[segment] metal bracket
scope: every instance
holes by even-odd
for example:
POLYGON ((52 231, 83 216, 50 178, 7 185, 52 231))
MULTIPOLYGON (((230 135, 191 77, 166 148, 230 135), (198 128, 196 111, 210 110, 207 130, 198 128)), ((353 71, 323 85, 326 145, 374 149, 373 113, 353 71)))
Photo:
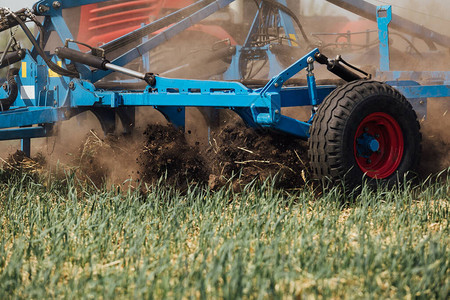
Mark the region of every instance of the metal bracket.
POLYGON ((389 41, 389 24, 392 19, 392 10, 391 6, 378 6, 377 9, 377 18, 378 30, 380 45, 379 51, 380 53, 380 71, 389 71, 390 69, 389 41))

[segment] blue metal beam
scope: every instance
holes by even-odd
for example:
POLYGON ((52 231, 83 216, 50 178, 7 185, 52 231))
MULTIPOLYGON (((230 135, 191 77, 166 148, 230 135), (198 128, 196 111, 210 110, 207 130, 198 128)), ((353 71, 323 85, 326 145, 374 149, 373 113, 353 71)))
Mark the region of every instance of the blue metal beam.
POLYGON ((0 140, 5 140, 26 139, 44 137, 48 136, 50 132, 45 128, 40 126, 38 127, 22 128, 12 129, 8 129, 0 130, 0 140))
POLYGON ((424 81, 429 82, 441 82, 445 84, 450 84, 450 72, 446 71, 392 71, 388 72, 377 72, 376 77, 387 81, 404 80, 424 81))
POLYGON ((4 112, 0 112, 0 128, 6 128, 26 126, 30 126, 36 124, 53 123, 65 119, 63 113, 56 108, 46 107, 27 107, 29 108, 18 109, 14 109, 4 112))
POLYGON ((382 6, 377 8, 377 14, 378 34, 380 43, 379 48, 380 58, 379 63, 380 61, 380 71, 390 71, 390 64, 389 41, 389 24, 392 19, 392 11, 391 6, 382 6))
MULTIPOLYGON (((397 15, 393 15, 391 24, 391 28, 423 39, 424 41, 428 41, 429 46, 433 47, 432 42, 439 44, 448 48, 450 48, 450 37, 431 30, 419 24, 407 19, 401 17, 397 15)), ((376 21, 376 6, 363 0, 325 0, 340 7, 370 20, 376 21)))
MULTIPOLYGON (((281 107, 290 107, 307 106, 312 105, 311 100, 309 97, 308 87, 288 87, 284 88, 280 91, 281 103, 281 107)), ((317 95, 318 101, 317 105, 321 103, 325 98, 327 96, 337 87, 331 85, 329 86, 317 86, 317 95)))
POLYGON ((431 85, 427 86, 393 86, 397 89, 407 98, 433 98, 446 97, 450 97, 450 85, 431 85))
POLYGON ((280 116, 280 120, 275 124, 268 127, 276 129, 285 133, 288 133, 306 140, 310 137, 309 131, 311 124, 304 122, 299 121, 295 119, 285 116, 280 116))

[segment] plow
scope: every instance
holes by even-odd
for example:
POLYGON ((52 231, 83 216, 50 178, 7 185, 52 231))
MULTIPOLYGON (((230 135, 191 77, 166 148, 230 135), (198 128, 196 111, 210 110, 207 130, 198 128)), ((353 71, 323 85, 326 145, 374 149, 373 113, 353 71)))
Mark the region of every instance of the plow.
POLYGON ((224 73, 213 80, 164 77, 152 72, 151 51, 231 4, 234 0, 201 0, 175 10, 147 24, 142 22, 137 14, 130 32, 119 30, 100 36, 88 31, 110 22, 121 28, 124 6, 116 1, 86 0, 41 0, 30 9, 23 9, 14 12, 6 8, 0 9, 0 31, 10 31, 11 35, 5 49, 1 52, 0 68, 9 68, 6 81, 0 89, 0 140, 21 140, 22 151, 30 155, 32 139, 54 135, 54 125, 88 111, 92 112, 98 119, 104 132, 111 133, 116 129, 116 120, 120 120, 125 131, 132 131, 136 123, 136 108, 147 106, 155 108, 175 127, 185 128, 187 106, 201 108, 206 119, 214 123, 218 109, 228 109, 236 113, 249 127, 269 130, 308 141, 310 164, 315 176, 335 181, 344 179, 352 186, 357 186, 366 178, 392 184, 415 170, 420 160, 421 140, 419 120, 426 116, 427 98, 450 97, 450 72, 436 71, 419 72, 390 70, 390 27, 422 39, 433 50, 437 46, 450 48, 450 38, 394 15, 390 6, 376 7, 364 1, 339 0, 329 2, 377 22, 379 45, 379 68, 371 75, 339 56, 330 58, 306 34, 298 18, 287 6, 284 0, 270 0, 256 1, 257 10, 243 43, 239 45, 230 37, 213 27, 202 27, 205 31, 212 30, 221 40, 212 57, 227 61, 229 65, 224 73), (81 6, 99 14, 93 17, 98 24, 79 29, 76 37, 63 16, 63 11, 81 6), (309 107, 311 114, 307 120, 300 120, 287 116, 282 110, 293 107, 309 107), (266 61, 267 80, 254 79, 251 75, 257 61, 266 61), (20 27, 33 47, 29 49, 22 48, 15 38, 12 29, 20 27), (316 81, 316 72, 320 67, 340 80, 316 81), (103 14, 109 4, 116 7, 110 16, 103 14), (28 23, 34 24, 39 31, 33 35, 28 23), (55 47, 50 36, 55 33, 58 41, 55 47), (128 64, 137 60, 139 65, 134 68, 128 64))

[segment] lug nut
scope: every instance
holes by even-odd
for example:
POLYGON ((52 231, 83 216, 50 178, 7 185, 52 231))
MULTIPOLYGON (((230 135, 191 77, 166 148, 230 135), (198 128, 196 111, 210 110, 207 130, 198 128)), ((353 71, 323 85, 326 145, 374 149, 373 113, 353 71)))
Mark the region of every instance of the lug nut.
POLYGON ((366 163, 367 161, 367 164, 371 164, 372 163, 371 159, 367 159, 366 163))

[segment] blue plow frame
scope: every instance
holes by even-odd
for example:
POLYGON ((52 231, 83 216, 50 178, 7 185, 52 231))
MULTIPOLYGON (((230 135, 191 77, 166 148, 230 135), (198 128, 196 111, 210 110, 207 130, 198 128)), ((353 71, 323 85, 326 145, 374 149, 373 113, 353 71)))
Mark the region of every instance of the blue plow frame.
MULTIPOLYGON (((74 79, 56 74, 49 69, 41 57, 32 48, 22 61, 19 74, 15 76, 19 89, 19 96, 9 111, 0 112, 0 140, 21 139, 23 150, 29 155, 30 138, 51 136, 53 124, 70 118, 85 111, 92 111, 98 118, 105 132, 113 129, 117 115, 123 123, 134 123, 135 107, 148 106, 156 108, 174 125, 183 127, 185 123, 185 107, 209 107, 230 109, 236 112, 249 126, 269 128, 305 139, 309 138, 309 131, 316 106, 337 87, 331 85, 317 86, 311 67, 306 75, 307 85, 298 87, 283 87, 287 80, 313 64, 315 54, 320 50, 314 49, 288 67, 272 77, 264 87, 256 89, 249 88, 238 82, 173 79, 155 76, 155 84, 149 85, 143 90, 113 90, 97 89, 94 83, 108 75, 110 71, 90 70, 87 66, 76 64, 81 73, 81 79, 74 79), (311 118, 307 121, 301 121, 283 115, 281 109, 296 106, 313 106, 311 118)), ((415 106, 416 111, 425 105, 427 97, 450 97, 449 72, 432 72, 433 74, 446 77, 443 85, 421 85, 416 81, 399 80, 405 72, 389 72, 389 51, 388 28, 390 20, 390 7, 379 7, 377 16, 379 27, 381 71, 379 75, 388 78, 388 83, 400 90, 415 106)), ((156 46, 232 2, 234 0, 215 0, 194 13, 149 39, 144 39, 140 45, 115 59, 112 63, 122 66, 147 52, 156 46)), ((62 16, 61 9, 88 4, 103 2, 102 0, 63 0, 60 7, 52 5, 54 1, 44 0, 35 4, 35 9, 45 15, 44 28, 47 41, 51 31, 56 31, 61 41, 73 38, 62 16)), ((293 25, 283 15, 282 22, 288 33, 293 32, 293 25)), ((5 98, 8 90, 0 88, 0 98, 5 98)), ((53 55, 52 60, 61 66, 65 63, 53 55)), ((228 76, 233 77, 237 71, 229 71, 228 76)), ((78 50, 77 44, 69 44, 73 49, 78 50)))
POLYGON ((23 127, 16 130, 18 134, 12 134, 10 128, 7 134, 0 130, 0 139, 15 139, 28 130, 33 132, 33 137, 45 136, 52 132, 48 130, 36 130, 37 127, 22 128, 39 124, 51 124, 59 121, 66 120, 79 113, 88 110, 115 113, 116 109, 144 106, 153 106, 163 113, 169 121, 178 126, 184 126, 184 107, 210 107, 231 109, 240 115, 249 126, 271 128, 306 139, 309 137, 310 122, 304 122, 282 115, 281 108, 297 106, 318 105, 336 86, 315 86, 314 76, 308 75, 308 81, 309 85, 304 87, 282 87, 285 82, 308 66, 307 60, 317 54, 319 49, 314 49, 289 67, 272 78, 263 88, 251 89, 238 82, 172 79, 156 76, 156 83, 142 91, 118 91, 98 90, 90 81, 82 79, 73 79, 57 76, 46 70, 40 72, 39 68, 44 65, 33 60, 29 52, 22 62, 22 70, 16 77, 21 87, 16 105, 8 111, 0 113, 0 128, 23 127), (41 87, 32 83, 38 74, 40 79, 49 74, 41 87), (315 95, 313 103, 309 95, 315 95))

